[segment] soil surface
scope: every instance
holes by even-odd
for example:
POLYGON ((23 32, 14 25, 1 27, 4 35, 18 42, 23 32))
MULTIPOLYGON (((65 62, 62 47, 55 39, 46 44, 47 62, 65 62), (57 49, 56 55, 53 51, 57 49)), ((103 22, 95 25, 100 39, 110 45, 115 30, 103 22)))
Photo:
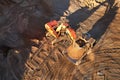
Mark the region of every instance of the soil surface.
POLYGON ((86 0, 32 0, 1 0, 0 3, 0 80, 120 80, 120 61, 119 63, 120 57, 120 29, 120 0, 112 0, 108 2, 100 3, 96 4, 93 8, 89 8, 82 3, 82 1, 88 1, 86 0), (75 30, 78 37, 81 37, 82 34, 88 33, 97 41, 94 45, 90 54, 84 57, 80 65, 75 65, 65 56, 66 50, 70 44, 70 39, 64 35, 64 37, 61 41, 62 36, 58 38, 56 43, 52 45, 52 41, 56 39, 52 36, 46 37, 46 31, 44 27, 45 23, 55 19, 56 20, 60 20, 61 16, 65 16, 69 21, 70 26, 75 30))

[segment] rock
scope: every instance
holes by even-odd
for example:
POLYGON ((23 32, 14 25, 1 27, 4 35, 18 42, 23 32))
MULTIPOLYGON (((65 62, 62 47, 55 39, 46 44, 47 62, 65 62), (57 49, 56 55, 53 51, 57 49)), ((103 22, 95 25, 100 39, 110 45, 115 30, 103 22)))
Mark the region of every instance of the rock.
POLYGON ((37 39, 31 39, 32 43, 38 45, 39 45, 40 41, 37 39))
POLYGON ((38 50, 38 48, 34 46, 31 47, 31 52, 34 53, 38 50))

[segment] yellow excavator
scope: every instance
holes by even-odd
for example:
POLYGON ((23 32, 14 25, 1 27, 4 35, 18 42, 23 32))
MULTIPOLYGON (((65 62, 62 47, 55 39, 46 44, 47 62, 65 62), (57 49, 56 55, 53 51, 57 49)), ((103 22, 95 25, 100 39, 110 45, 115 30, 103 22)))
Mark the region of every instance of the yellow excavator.
POLYGON ((69 36, 71 42, 70 44, 64 53, 63 53, 68 60, 73 63, 73 64, 78 65, 81 63, 83 58, 90 53, 92 49, 90 48, 92 48, 94 43, 95 43, 95 39, 94 39, 88 34, 83 35, 85 36, 79 36, 79 37, 77 36, 75 31, 70 26, 66 21, 59 21, 53 20, 45 24, 45 29, 47 30, 46 37, 48 34, 52 36, 56 39, 57 39, 61 36, 60 34, 64 32, 65 34, 62 36, 66 35, 69 36))

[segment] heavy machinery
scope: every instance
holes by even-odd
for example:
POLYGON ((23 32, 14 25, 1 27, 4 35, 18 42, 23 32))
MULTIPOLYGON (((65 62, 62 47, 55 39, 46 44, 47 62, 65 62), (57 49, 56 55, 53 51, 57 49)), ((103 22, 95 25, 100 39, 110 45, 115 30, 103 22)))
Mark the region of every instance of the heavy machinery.
POLYGON ((90 48, 92 48, 94 43, 95 43, 95 39, 94 39, 88 34, 83 35, 85 36, 77 36, 75 30, 74 32, 74 28, 73 30, 68 23, 68 22, 61 20, 59 21, 53 20, 45 24, 45 27, 48 32, 47 31, 46 36, 52 36, 56 39, 52 41, 52 44, 56 43, 58 41, 59 37, 64 37, 64 38, 61 39, 65 39, 66 37, 63 36, 68 36, 70 41, 70 45, 67 47, 66 51, 63 51, 63 53, 69 61, 75 64, 75 65, 79 65, 84 57, 90 53, 92 49, 90 48))

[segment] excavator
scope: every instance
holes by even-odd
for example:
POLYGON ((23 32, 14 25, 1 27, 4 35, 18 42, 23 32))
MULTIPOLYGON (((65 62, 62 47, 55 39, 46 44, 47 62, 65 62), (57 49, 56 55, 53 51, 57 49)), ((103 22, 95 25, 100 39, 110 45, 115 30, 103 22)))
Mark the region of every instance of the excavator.
POLYGON ((71 62, 76 65, 77 65, 81 64, 84 57, 90 54, 93 46, 95 42, 95 38, 94 40, 90 35, 90 34, 87 33, 83 36, 77 36, 75 30, 72 28, 71 27, 68 23, 66 19, 60 19, 59 21, 55 20, 53 20, 49 22, 48 21, 45 25, 45 29, 47 30, 46 36, 52 36, 56 39, 52 41, 52 44, 56 43, 56 41, 57 41, 59 37, 68 36, 71 43, 70 44, 67 48, 65 52, 63 52, 64 56, 71 62))

